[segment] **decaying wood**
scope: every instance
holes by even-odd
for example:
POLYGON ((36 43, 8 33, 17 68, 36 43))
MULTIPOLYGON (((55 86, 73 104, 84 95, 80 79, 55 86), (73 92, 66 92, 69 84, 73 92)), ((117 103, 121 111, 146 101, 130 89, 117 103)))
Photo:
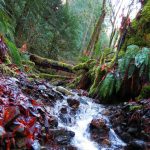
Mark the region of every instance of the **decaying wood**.
POLYGON ((50 68, 63 71, 72 73, 74 72, 73 69, 73 65, 68 64, 61 62, 50 59, 44 58, 34 54, 30 54, 30 60, 35 63, 35 65, 45 68, 50 68))

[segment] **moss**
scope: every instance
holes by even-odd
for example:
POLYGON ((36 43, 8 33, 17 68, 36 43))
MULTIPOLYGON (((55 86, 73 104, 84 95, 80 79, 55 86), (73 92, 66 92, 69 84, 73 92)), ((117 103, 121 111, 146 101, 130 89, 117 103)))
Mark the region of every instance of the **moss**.
POLYGON ((72 88, 76 88, 80 81, 82 77, 82 75, 80 75, 74 79, 73 82, 69 83, 67 86, 67 87, 72 88))
POLYGON ((96 64, 96 60, 92 59, 88 60, 87 62, 81 63, 73 67, 73 70, 77 71, 78 70, 84 69, 88 69, 88 70, 92 68, 94 68, 92 67, 96 64))
POLYGON ((150 20, 150 0, 148 0, 144 7, 142 11, 142 18, 141 16, 140 24, 143 24, 145 22, 149 22, 150 20))
POLYGON ((93 97, 95 95, 96 95, 98 88, 98 86, 102 78, 106 72, 104 71, 106 70, 101 71, 101 66, 98 66, 95 70, 95 74, 93 83, 89 91, 89 95, 93 97))
POLYGON ((0 71, 5 75, 12 76, 16 77, 14 76, 17 76, 17 73, 16 73, 10 68, 6 65, 4 64, 0 64, 0 71))
POLYGON ((145 1, 145 4, 142 11, 141 10, 141 14, 140 17, 133 20, 131 24, 131 26, 128 30, 128 32, 125 40, 123 45, 121 49, 126 50, 127 46, 132 44, 137 45, 143 47, 143 46, 148 47, 150 47, 150 34, 149 36, 150 32, 150 0, 146 0, 148 1, 145 1))
POLYGON ((38 77, 46 79, 50 79, 50 80, 54 78, 61 79, 71 79, 71 77, 59 75, 54 75, 42 73, 38 75, 40 76, 38 77))
POLYGON ((135 31, 138 27, 138 25, 139 25, 137 20, 135 18, 132 22, 131 26, 135 31))
POLYGON ((146 85, 142 88, 139 98, 143 99, 144 98, 148 99, 149 97, 150 99, 150 85, 146 85))
POLYGON ((31 61, 27 60, 29 61, 24 61, 23 59, 22 64, 23 65, 29 65, 30 67, 34 67, 35 65, 35 63, 31 61))

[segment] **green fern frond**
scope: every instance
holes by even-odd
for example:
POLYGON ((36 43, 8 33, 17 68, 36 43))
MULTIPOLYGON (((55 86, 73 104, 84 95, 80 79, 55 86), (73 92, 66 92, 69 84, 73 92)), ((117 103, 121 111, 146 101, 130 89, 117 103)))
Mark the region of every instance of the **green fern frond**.
POLYGON ((115 85, 115 80, 116 82, 114 75, 111 73, 109 73, 109 75, 108 73, 106 77, 101 84, 99 92, 101 97, 104 98, 105 98, 111 95, 113 92, 115 85))
POLYGON ((7 39, 5 39, 6 43, 8 47, 9 52, 12 58, 14 63, 18 65, 21 65, 21 58, 18 50, 14 43, 7 39))

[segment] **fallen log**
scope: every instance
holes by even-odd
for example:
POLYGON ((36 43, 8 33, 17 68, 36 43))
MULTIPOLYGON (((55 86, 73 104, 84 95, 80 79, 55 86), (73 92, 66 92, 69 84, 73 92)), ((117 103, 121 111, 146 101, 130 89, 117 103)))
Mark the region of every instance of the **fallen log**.
POLYGON ((34 65, 40 66, 44 68, 50 68, 63 71, 71 73, 74 73, 73 68, 74 66, 72 65, 57 61, 50 59, 44 58, 34 54, 30 54, 30 60, 36 64, 34 65))

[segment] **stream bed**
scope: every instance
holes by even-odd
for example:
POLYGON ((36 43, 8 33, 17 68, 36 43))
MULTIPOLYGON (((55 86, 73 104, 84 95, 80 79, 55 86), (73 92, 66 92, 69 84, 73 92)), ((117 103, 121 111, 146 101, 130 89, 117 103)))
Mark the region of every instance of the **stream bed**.
POLYGON ((64 95, 63 100, 59 100, 55 103, 55 107, 51 109, 51 113, 56 117, 58 117, 58 125, 60 128, 64 128, 75 133, 75 135, 71 141, 71 144, 77 148, 79 150, 121 150, 126 145, 117 135, 111 127, 109 120, 103 113, 105 111, 105 107, 102 105, 95 103, 92 99, 85 96, 78 96, 77 92, 72 94, 75 96, 65 96, 64 95), (92 135, 90 127, 91 121, 95 119, 95 120, 99 119, 103 120, 106 125, 109 129, 108 136, 102 137, 104 135, 98 135, 100 131, 99 127, 95 126, 95 130, 97 135, 92 135), (97 136, 101 137, 101 139, 99 143, 95 141, 91 137, 93 136, 97 136), (74 106, 68 106, 70 100, 73 104, 74 102, 74 106), (79 102, 79 106, 75 106, 75 104, 79 102), (62 112, 63 109, 66 112, 62 112), (106 141, 108 142, 103 142, 106 141))
POLYGON ((147 150, 146 147, 149 147, 149 108, 150 105, 149 100, 144 100, 137 103, 128 103, 117 106, 107 106, 98 104, 92 99, 87 97, 87 92, 80 90, 68 90, 65 88, 57 86, 53 86, 44 80, 28 80, 25 75, 17 78, 8 77, 1 75, 0 78, 0 103, 1 101, 0 110, 0 138, 2 139, 0 143, 0 148, 4 149, 19 150, 27 149, 38 150, 125 150, 147 150), (131 106, 134 108, 138 106, 143 106, 140 108, 146 108, 139 110, 130 110, 131 106), (119 137, 119 136, 127 142, 125 144, 119 137), (110 108, 109 115, 107 115, 108 108, 110 108), (139 128, 136 131, 137 124, 139 128), (116 134, 116 131, 121 134, 116 134))

